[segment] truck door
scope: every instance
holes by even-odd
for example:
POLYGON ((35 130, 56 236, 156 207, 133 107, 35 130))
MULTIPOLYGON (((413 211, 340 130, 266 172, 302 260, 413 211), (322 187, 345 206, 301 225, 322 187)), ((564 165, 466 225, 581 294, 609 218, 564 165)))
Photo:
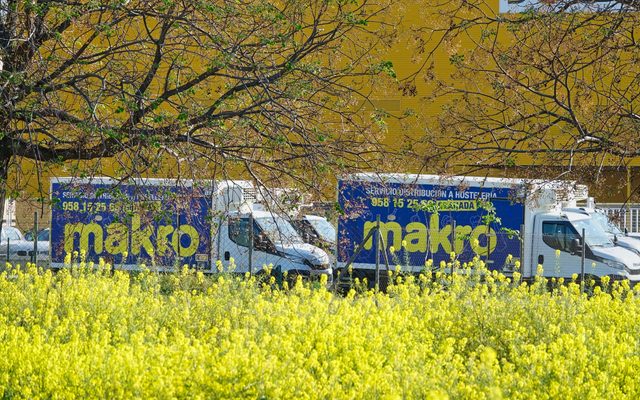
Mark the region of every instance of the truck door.
POLYGON ((227 219, 220 228, 220 256, 225 268, 228 268, 231 259, 233 258, 236 268, 234 272, 244 273, 248 271, 248 263, 250 236, 249 229, 249 218, 238 217, 234 216, 227 219))
POLYGON ((580 235, 575 230, 573 226, 566 220, 541 220, 537 224, 534 236, 534 251, 532 263, 533 263, 532 272, 535 276, 537 264, 542 264, 544 270, 543 275, 546 277, 562 277, 569 278, 574 273, 580 273, 581 258, 579 254, 573 254, 571 248, 571 242, 575 239, 579 239, 580 235))
MULTIPOLYGON (((250 234, 249 230, 250 218, 244 216, 242 217, 231 217, 222 226, 220 230, 220 255, 225 266, 228 266, 232 257, 235 262, 236 268, 235 272, 243 273, 249 271, 249 254, 250 234)), ((261 271, 265 265, 273 264, 274 267, 280 265, 283 259, 278 253, 271 241, 264 235, 254 220, 253 231, 252 268, 254 273, 261 271)))

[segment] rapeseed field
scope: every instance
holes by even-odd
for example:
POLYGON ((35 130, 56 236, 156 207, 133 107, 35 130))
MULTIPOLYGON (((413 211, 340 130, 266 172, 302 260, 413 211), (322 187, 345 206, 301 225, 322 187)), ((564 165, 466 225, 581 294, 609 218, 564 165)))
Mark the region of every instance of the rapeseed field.
POLYGON ((110 266, 80 263, 55 273, 34 267, 9 268, 0 275, 0 394, 1 398, 50 399, 98 398, 315 399, 494 399, 640 398, 640 293, 625 282, 589 283, 546 281, 541 277, 528 284, 480 269, 481 265, 462 267, 453 276, 440 273, 411 276, 392 272, 393 284, 384 293, 363 289, 361 283, 346 293, 338 294, 321 284, 297 281, 290 286, 277 284, 267 273, 262 278, 225 274, 210 276, 188 269, 170 275, 146 271, 134 274, 111 270, 110 266))

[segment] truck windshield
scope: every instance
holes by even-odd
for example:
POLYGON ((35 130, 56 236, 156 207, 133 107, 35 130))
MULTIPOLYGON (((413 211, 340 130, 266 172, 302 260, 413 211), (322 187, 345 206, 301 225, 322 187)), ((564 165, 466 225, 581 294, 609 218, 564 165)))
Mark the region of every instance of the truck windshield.
POLYGON ((609 219, 607 215, 599 212, 592 215, 593 219, 601 225, 602 229, 611 234, 618 235, 623 235, 623 232, 613 223, 609 219))
POLYGON ((334 227, 328 220, 324 219, 308 219, 309 222, 317 232, 321 239, 332 244, 335 243, 336 235, 336 231, 334 227))
POLYGON ((587 245, 595 247, 610 247, 614 246, 608 234, 594 218, 589 218, 572 221, 572 223, 579 234, 581 234, 583 228, 585 231, 585 240, 587 245))
POLYGON ((271 217, 258 217, 256 220, 262 230, 273 243, 285 243, 289 244, 294 243, 304 243, 302 239, 290 223, 280 216, 274 215, 271 217))

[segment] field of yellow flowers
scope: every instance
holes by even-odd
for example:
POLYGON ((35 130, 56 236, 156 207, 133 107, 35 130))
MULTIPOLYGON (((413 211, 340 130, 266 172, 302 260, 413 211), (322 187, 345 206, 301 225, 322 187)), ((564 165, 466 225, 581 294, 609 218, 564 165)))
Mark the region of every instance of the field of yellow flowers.
POLYGON ((532 284, 517 283, 494 273, 481 278, 474 273, 400 278, 384 293, 358 289, 339 296, 319 285, 311 286, 299 282, 290 288, 279 287, 269 280, 223 275, 208 277, 193 271, 161 275, 147 271, 134 275, 102 268, 69 268, 56 273, 31 267, 25 270, 10 269, 0 274, 0 398, 162 398, 258 398, 389 399, 610 398, 640 398, 640 296, 625 283, 605 283, 602 288, 590 286, 583 294, 576 282, 546 284, 541 278, 532 284))

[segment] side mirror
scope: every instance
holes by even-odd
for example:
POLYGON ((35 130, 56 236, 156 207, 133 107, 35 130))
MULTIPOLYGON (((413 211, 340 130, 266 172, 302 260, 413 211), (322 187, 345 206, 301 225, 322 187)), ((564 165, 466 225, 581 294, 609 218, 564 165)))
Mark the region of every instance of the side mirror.
POLYGON ((572 254, 575 254, 582 250, 581 241, 579 240, 581 239, 575 238, 571 240, 570 245, 570 250, 572 254))

